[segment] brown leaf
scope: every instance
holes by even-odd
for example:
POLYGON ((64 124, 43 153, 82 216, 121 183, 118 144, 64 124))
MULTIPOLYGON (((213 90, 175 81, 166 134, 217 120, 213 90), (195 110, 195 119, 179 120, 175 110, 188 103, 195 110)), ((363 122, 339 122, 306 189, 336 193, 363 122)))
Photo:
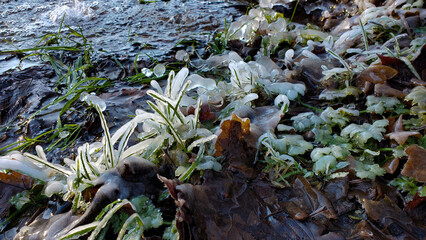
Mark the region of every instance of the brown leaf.
POLYGON ((398 72, 394 68, 383 65, 373 65, 368 68, 361 73, 360 76, 361 80, 364 82, 368 81, 374 84, 380 83, 382 84, 386 82, 389 79, 395 76, 398 72))
POLYGON ((393 124, 393 132, 386 134, 385 137, 389 138, 392 140, 394 140, 400 145, 404 144, 410 136, 414 136, 418 138, 421 138, 422 136, 419 132, 409 131, 405 131, 403 124, 402 117, 403 115, 401 114, 397 121, 393 124))
POLYGON ((382 233, 389 235, 389 234, 399 238, 400 239, 424 239, 426 236, 426 229, 422 229, 415 225, 413 221, 399 208, 397 204, 385 195, 386 196, 382 199, 376 201, 374 200, 363 199, 362 204, 368 217, 371 221, 380 223, 380 226, 383 226, 382 233))
POLYGON ((0 217, 4 218, 11 205, 9 199, 19 193, 32 187, 34 182, 32 178, 15 171, 11 171, 8 173, 0 173, 0 217))
POLYGON ((399 132, 395 132, 384 135, 392 140, 395 140, 398 144, 402 145, 407 141, 408 137, 413 136, 419 138, 423 137, 422 136, 419 132, 409 131, 403 131, 399 132))
POLYGON ((405 98, 406 94, 401 91, 394 88, 393 88, 387 84, 375 84, 374 91, 376 95, 381 96, 395 97, 400 98, 400 99, 405 98))
POLYGON ((246 118, 240 118, 236 115, 232 113, 232 118, 227 120, 223 121, 221 125, 221 131, 216 141, 215 146, 215 151, 214 156, 223 156, 227 160, 231 167, 242 171, 242 172, 248 176, 254 176, 253 164, 256 150, 255 146, 249 145, 248 142, 252 142, 250 134, 250 119, 246 118))
POLYGON ((420 197, 417 193, 410 202, 408 202, 404 208, 404 210, 407 214, 409 216, 418 224, 423 225, 423 227, 426 227, 426 197, 420 197))
POLYGON ((325 227, 310 222, 304 223, 289 217, 282 211, 282 205, 286 199, 280 199, 281 196, 285 197, 286 193, 277 194, 280 189, 273 188, 270 183, 257 178, 251 181, 247 180, 227 171, 222 172, 206 171, 202 185, 182 184, 175 180, 164 180, 179 210, 176 216, 177 226, 181 239, 342 239, 342 236, 331 231, 322 236, 325 227))
POLYGON ((390 79, 389 78, 387 82, 392 88, 403 89, 409 87, 410 83, 410 80, 415 77, 413 73, 411 71, 403 61, 397 58, 378 55, 383 65, 390 67, 396 70, 399 73, 390 79))
POLYGON ((405 151, 408 155, 408 160, 405 165, 401 173, 403 175, 408 177, 412 177, 418 181, 423 183, 426 182, 426 150, 416 145, 412 145, 406 149, 405 150, 405 151))
POLYGON ((399 158, 395 158, 391 160, 386 162, 382 167, 386 172, 390 174, 394 174, 397 169, 399 165, 399 158))

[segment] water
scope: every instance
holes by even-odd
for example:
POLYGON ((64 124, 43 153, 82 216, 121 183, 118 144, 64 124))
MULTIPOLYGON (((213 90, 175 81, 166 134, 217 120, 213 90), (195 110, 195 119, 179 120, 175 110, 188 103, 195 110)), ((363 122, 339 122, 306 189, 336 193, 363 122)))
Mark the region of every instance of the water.
MULTIPOLYGON (((65 25, 82 32, 97 53, 94 60, 100 69, 99 76, 115 80, 119 80, 123 72, 108 56, 116 56, 118 60, 131 66, 137 54, 141 57, 148 58, 146 54, 161 61, 161 56, 175 57, 175 52, 170 51, 182 39, 193 39, 206 43, 211 37, 213 31, 224 26, 225 17, 229 23, 234 18, 244 14, 238 7, 242 5, 236 1, 214 0, 173 0, 142 4, 137 0, 120 0, 100 1, 78 0, 59 1, 43 0, 0 0, 0 51, 30 48, 36 46, 44 35, 57 33, 63 18, 65 25), (148 43, 152 47, 148 49, 143 48, 148 43)), ((0 54, 0 136, 0 148, 13 143, 24 137, 35 137, 55 126, 59 111, 64 103, 51 107, 26 125, 20 125, 27 117, 55 99, 58 95, 55 89, 57 78, 51 66, 34 58, 25 59, 20 65, 20 71, 17 67, 21 56, 11 54, 0 54)), ((137 108, 145 108, 147 97, 143 86, 130 86, 126 83, 118 81, 100 96, 105 100, 111 124, 118 126, 127 121, 137 108)), ((86 115, 80 116, 75 114, 68 117, 67 122, 81 123, 86 121, 90 124, 90 119, 83 119, 86 115)), ((64 25, 61 32, 62 36, 66 36, 71 31, 64 25)), ((88 135, 81 141, 92 141, 94 136, 88 135)), ((164 70, 158 69, 151 74, 162 75, 164 70)), ((69 153, 57 151, 63 156, 69 153)), ((95 128, 91 124, 89 131, 95 128)))
POLYGON ((242 14, 235 6, 236 2, 220 0, 180 0, 160 1, 152 3, 140 4, 138 0, 121 0, 99 1, 72 0, 64 1, 34 0, 0 0, 0 50, 32 47, 39 41, 41 36, 50 33, 56 33, 65 13, 64 23, 76 29, 80 26, 86 38, 90 41, 95 49, 101 49, 110 53, 135 53, 147 43, 155 47, 149 51, 154 55, 161 55, 167 53, 178 41, 186 38, 207 41, 213 31, 222 26, 226 18, 231 21, 232 16, 238 16, 242 14), (12 42, 14 46, 9 45, 6 41, 12 42))

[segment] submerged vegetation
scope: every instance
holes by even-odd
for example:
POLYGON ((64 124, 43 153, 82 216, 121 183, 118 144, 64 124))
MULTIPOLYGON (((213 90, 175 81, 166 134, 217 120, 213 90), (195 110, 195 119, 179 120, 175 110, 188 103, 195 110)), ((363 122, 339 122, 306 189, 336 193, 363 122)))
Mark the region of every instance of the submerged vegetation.
MULTIPOLYGON (((176 52, 176 62, 155 62, 139 70, 135 58, 135 75, 121 79, 134 85, 149 83, 147 105, 137 109, 127 123, 116 129, 108 123, 108 106, 100 94, 115 83, 107 78, 99 77, 93 59, 94 52, 83 33, 70 28, 67 38, 59 34, 45 36, 35 48, 3 52, 24 54, 25 58, 39 57, 50 63, 56 74, 57 97, 24 120, 23 126, 57 104, 61 104, 55 127, 36 137, 3 147, 0 159, 1 181, 14 185, 25 183, 19 190, 9 194, 11 206, 3 209, 0 229, 4 232, 13 230, 18 218, 34 214, 25 226, 20 226, 17 238, 72 239, 110 239, 139 239, 143 237, 162 237, 166 239, 217 238, 292 238, 363 239, 369 231, 376 238, 424 238, 426 234, 423 209, 426 203, 425 173, 426 129, 425 45, 423 1, 387 1, 381 6, 358 4, 356 10, 342 17, 325 3, 319 6, 297 1, 290 7, 277 0, 261 0, 259 4, 232 23, 225 22, 225 30, 216 32, 202 55, 193 45, 176 52), (88 142, 77 141, 83 134, 85 126, 69 122, 68 116, 74 115, 96 118, 102 130, 98 137, 88 142), (320 26, 298 21, 298 10, 307 15, 316 11, 333 26, 320 26), (45 152, 58 147, 75 149, 74 154, 60 161, 48 159, 45 152), (45 210, 35 213, 34 206, 42 206, 45 210), (171 205, 174 198, 177 208, 171 205)), ((117 68, 124 68, 116 58, 117 68)))

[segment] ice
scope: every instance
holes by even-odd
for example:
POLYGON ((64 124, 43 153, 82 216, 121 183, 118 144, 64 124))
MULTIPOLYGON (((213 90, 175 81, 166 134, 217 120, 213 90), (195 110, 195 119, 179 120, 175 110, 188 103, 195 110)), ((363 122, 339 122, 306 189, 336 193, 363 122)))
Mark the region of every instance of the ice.
POLYGON ((185 61, 185 62, 189 61, 189 54, 184 50, 181 50, 177 51, 175 56, 176 60, 181 61, 185 61))
POLYGON ((100 110, 103 111, 106 109, 106 105, 105 101, 94 94, 95 93, 90 94, 86 93, 82 93, 80 99, 90 105, 95 105, 99 106, 100 110))
POLYGON ((154 67, 153 71, 156 77, 160 77, 163 76, 166 70, 166 68, 164 64, 158 64, 154 67))
POLYGON ((151 77, 153 73, 150 69, 146 68, 143 68, 141 71, 145 76, 149 78, 150 77, 151 77))

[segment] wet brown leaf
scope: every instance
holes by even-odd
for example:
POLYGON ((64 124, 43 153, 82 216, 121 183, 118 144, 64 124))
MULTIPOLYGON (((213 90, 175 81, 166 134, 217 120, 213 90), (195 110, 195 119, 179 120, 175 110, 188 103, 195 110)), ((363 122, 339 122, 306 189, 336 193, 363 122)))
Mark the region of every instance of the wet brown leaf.
POLYGON ((368 217, 371 221, 380 223, 381 226, 383 226, 382 233, 386 235, 391 235, 399 239, 424 239, 426 236, 426 229, 422 229, 415 225, 411 219, 399 208, 397 204, 385 195, 386 196, 382 199, 376 201, 374 200, 363 199, 362 204, 368 217))
POLYGON ((394 68, 383 65, 373 65, 368 68, 361 73, 360 76, 361 80, 364 82, 368 81, 374 84, 380 83, 382 84, 386 82, 389 79, 393 77, 398 73, 394 68))
POLYGON ((397 238, 384 233, 378 228, 368 220, 367 221, 363 220, 358 224, 356 226, 351 237, 348 239, 353 239, 374 240, 392 240, 397 239, 397 238))
POLYGON ((11 171, 8 173, 0 173, 0 217, 5 217, 5 215, 11 206, 9 199, 19 193, 23 191, 31 188, 34 182, 32 178, 15 171, 11 171))
POLYGON ((418 224, 424 226, 422 227, 426 227, 426 197, 420 197, 417 193, 410 202, 408 202, 404 208, 404 210, 407 214, 409 216, 418 224))
POLYGON ((426 150, 420 147, 415 145, 412 145, 405 150, 405 151, 408 155, 408 160, 405 165, 401 173, 403 175, 408 177, 412 177, 418 181, 423 183, 426 182, 426 150))
MULTIPOLYGON (((204 182, 200 185, 182 184, 175 180, 161 178, 168 188, 179 210, 176 216, 180 239, 343 239, 342 236, 331 231, 323 235, 326 227, 309 222, 303 223, 287 216, 281 207, 286 199, 281 199, 287 192, 277 195, 277 191, 282 191, 272 187, 270 183, 257 178, 251 181, 245 179, 227 171, 221 172, 207 171, 204 177, 204 182)), ((302 184, 301 189, 306 186, 302 184)))

